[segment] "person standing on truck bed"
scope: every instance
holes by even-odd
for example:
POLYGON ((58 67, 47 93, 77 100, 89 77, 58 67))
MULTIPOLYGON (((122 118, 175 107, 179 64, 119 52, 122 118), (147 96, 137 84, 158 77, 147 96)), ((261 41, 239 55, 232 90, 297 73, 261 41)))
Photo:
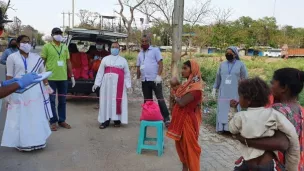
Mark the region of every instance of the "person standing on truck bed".
POLYGON ((139 80, 141 76, 142 85, 142 89, 144 97, 144 102, 153 100, 153 90, 157 98, 159 106, 166 126, 167 127, 169 126, 170 122, 169 112, 165 102, 162 90, 162 79, 161 77, 163 69, 163 63, 161 53, 159 49, 160 48, 155 48, 151 46, 150 45, 151 41, 149 36, 144 35, 142 39, 142 43, 141 47, 142 49, 139 53, 137 60, 136 67, 137 65, 137 80, 138 78, 139 80))
POLYGON ((112 44, 111 55, 105 57, 101 63, 95 80, 94 86, 91 88, 94 93, 99 86, 100 88, 100 106, 98 120, 101 124, 99 128, 104 129, 108 127, 110 123, 110 119, 114 121, 114 126, 119 128, 121 123, 126 124, 128 123, 128 102, 126 90, 130 92, 132 91, 131 86, 131 78, 128 64, 126 59, 120 56, 119 55, 119 45, 117 42, 112 44))
POLYGON ((50 119, 51 129, 53 131, 57 131, 57 121, 59 126, 67 129, 71 129, 70 125, 66 123, 66 97, 68 86, 68 81, 67 70, 71 74, 71 78, 72 86, 73 88, 75 85, 75 81, 74 76, 72 70, 72 65, 70 61, 70 57, 68 47, 64 44, 61 43, 63 36, 62 37, 63 32, 58 28, 53 28, 52 33, 53 41, 44 45, 41 55, 45 62, 47 72, 48 71, 52 71, 52 75, 47 79, 49 79, 49 83, 54 92, 50 97, 52 111, 53 113, 53 118, 50 119), (56 102, 55 104, 56 98, 56 92, 58 92, 58 115, 57 117, 56 102))

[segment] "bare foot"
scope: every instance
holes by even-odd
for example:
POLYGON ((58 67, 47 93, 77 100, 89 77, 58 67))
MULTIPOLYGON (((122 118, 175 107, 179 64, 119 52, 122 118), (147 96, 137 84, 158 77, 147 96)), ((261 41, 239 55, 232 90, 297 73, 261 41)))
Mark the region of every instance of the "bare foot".
POLYGON ((188 165, 183 164, 183 170, 181 171, 189 171, 188 167, 186 166, 188 165))

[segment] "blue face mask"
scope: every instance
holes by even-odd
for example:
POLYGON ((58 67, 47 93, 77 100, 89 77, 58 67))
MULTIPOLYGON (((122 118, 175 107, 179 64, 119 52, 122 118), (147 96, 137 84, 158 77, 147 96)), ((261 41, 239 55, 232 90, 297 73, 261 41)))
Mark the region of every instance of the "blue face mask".
POLYGON ((94 56, 94 60, 96 60, 100 58, 98 56, 94 56))
POLYGON ((117 48, 111 48, 111 53, 113 56, 117 56, 118 55, 120 50, 117 48))

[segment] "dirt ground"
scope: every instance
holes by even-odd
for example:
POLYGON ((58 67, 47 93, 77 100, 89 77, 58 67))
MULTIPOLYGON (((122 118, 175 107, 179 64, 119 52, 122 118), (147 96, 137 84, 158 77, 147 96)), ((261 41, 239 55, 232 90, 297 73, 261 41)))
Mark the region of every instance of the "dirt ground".
MULTIPOLYGON (((139 130, 139 122, 140 110, 139 103, 134 101, 129 103, 129 124, 119 128, 110 127, 104 130, 98 129, 97 116, 97 110, 93 109, 97 103, 95 100, 70 99, 67 106, 68 116, 68 121, 73 128, 69 130, 60 129, 52 134, 48 141, 47 148, 40 151, 28 153, 22 153, 14 149, 8 148, 0 147, 0 171, 101 171, 177 171, 182 169, 176 153, 174 144, 170 139, 165 138, 165 154, 161 157, 157 157, 157 153, 153 151, 144 151, 142 155, 136 155, 137 138, 139 130)), ((238 156, 234 149, 239 147, 235 141, 217 134, 210 130, 206 127, 202 125, 201 130, 200 143, 202 146, 201 170, 210 171, 214 170, 223 171, 227 169, 231 170, 233 166, 233 162, 238 156)), ((5 117, 2 112, 0 120, 1 129, 0 134, 1 136, 5 117)), ((150 130, 149 135, 154 136, 154 130, 150 130)))
MULTIPOLYGON (((174 143, 171 139, 165 138, 165 154, 161 157, 157 157, 157 152, 151 151, 144 151, 141 156, 136 154, 137 141, 139 130, 139 119, 141 112, 140 104, 143 100, 130 100, 133 99, 142 99, 140 94, 133 93, 129 101, 129 124, 125 125, 120 128, 115 128, 112 126, 104 130, 99 129, 97 119, 98 111, 93 108, 99 103, 94 99, 69 99, 67 105, 67 122, 73 126, 71 130, 60 129, 56 132, 53 132, 48 141, 46 149, 39 151, 27 153, 23 153, 11 148, 0 147, 0 171, 180 171, 182 167, 177 156, 174 143)), ((238 158, 239 154, 236 149, 240 147, 238 143, 230 138, 215 133, 213 128, 202 125, 201 128, 199 141, 202 147, 201 162, 201 171, 221 171, 232 170, 234 161, 238 158)), ((6 115, 3 107, 0 116, 0 141, 1 139, 6 115)), ((0 64, 0 79, 4 80, 4 68, 0 64)), ((151 129, 148 134, 152 136, 155 134, 155 130, 151 129)), ((138 91, 138 87, 134 90, 138 91)))

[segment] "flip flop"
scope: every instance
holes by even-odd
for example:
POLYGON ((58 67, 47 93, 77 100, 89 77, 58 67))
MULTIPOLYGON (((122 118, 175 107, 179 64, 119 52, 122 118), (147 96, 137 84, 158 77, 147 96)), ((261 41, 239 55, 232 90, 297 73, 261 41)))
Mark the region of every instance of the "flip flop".
POLYGON ((109 126, 107 125, 104 123, 103 123, 98 127, 101 129, 105 129, 109 126))
POLYGON ((50 128, 51 126, 51 131, 57 131, 57 124, 55 122, 54 124, 51 124, 50 128))

